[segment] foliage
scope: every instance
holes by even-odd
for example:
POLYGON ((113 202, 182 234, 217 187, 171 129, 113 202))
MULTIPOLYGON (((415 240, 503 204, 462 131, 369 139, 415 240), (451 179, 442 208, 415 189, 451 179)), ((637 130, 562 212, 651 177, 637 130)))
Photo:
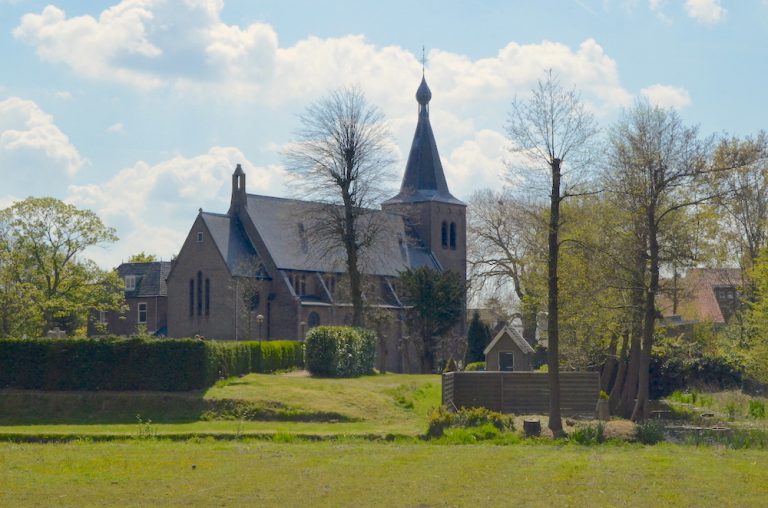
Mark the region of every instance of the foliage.
POLYGON ((94 212, 82 210, 53 198, 34 198, 30 197, 0 211, 0 305, 0 327, 0 337, 25 334, 38 336, 54 326, 72 332, 85 324, 89 311, 121 310, 123 306, 122 283, 114 272, 101 270, 91 261, 83 257, 84 251, 90 247, 118 240, 113 229, 105 226, 94 212), (18 295, 15 304, 11 296, 14 292, 18 295), (16 313, 19 303, 25 307, 16 313))
POLYGON ((341 326, 319 326, 311 329, 306 338, 305 362, 307 370, 314 376, 337 377, 353 377, 372 373, 375 362, 376 336, 374 332, 365 329, 341 326))
POLYGON ((659 420, 648 420, 638 424, 635 428, 635 436, 636 440, 643 444, 651 445, 656 444, 664 440, 665 434, 665 425, 659 420))
POLYGON ((601 423, 594 425, 589 424, 581 426, 576 429, 569 434, 569 439, 574 442, 583 445, 593 445, 605 442, 605 426, 601 423))
POLYGON ((253 372, 268 372, 281 369, 300 367, 303 361, 303 346, 300 342, 286 341, 225 343, 190 339, 119 339, 115 338, 81 339, 0 339, 0 387, 9 388, 51 390, 146 390, 183 391, 197 389, 212 385, 218 379, 253 372))
POLYGON ((446 430, 450 428, 457 428, 480 427, 490 424, 499 431, 505 432, 514 430, 514 421, 512 417, 482 407, 470 408, 461 408, 455 412, 450 411, 444 406, 439 406, 429 414, 428 419, 427 436, 431 438, 440 437, 444 435, 446 430))
POLYGON ((464 371, 470 372, 473 371, 484 371, 485 369, 485 362, 472 362, 474 363, 470 363, 465 366, 464 371))
POLYGON ((765 405, 763 401, 753 399, 748 402, 748 415, 753 418, 758 419, 765 418, 766 414, 766 410, 765 405))
POLYGON ((458 367, 454 359, 450 358, 443 369, 443 373, 455 372, 458 371, 458 367))
POLYGON ((402 287, 404 303, 409 307, 407 313, 410 330, 420 338, 416 343, 416 348, 422 358, 422 372, 433 372, 437 354, 440 348, 441 336, 447 333, 461 318, 464 308, 464 283, 459 275, 452 271, 438 272, 426 267, 414 268, 400 273, 400 283, 402 287))
POLYGON ((324 251, 321 255, 340 250, 346 255, 346 268, 353 311, 352 325, 363 326, 363 309, 362 268, 365 255, 373 253, 381 236, 386 233, 385 224, 370 209, 380 204, 387 181, 391 176, 389 168, 393 160, 390 137, 383 115, 378 108, 368 103, 362 91, 357 88, 341 88, 331 92, 308 107, 300 117, 301 128, 298 132, 298 140, 285 151, 286 165, 294 171, 298 185, 307 197, 324 204, 316 218, 306 218, 312 221, 306 229, 314 244, 324 251))
POLYGON ((129 257, 127 263, 149 263, 158 261, 157 256, 153 254, 148 254, 142 251, 129 257))
POLYGON ((483 362, 485 358, 484 350, 491 340, 491 334, 490 329, 487 324, 483 323, 480 319, 479 311, 475 310, 468 327, 467 336, 468 348, 467 346, 466 363, 468 364, 478 362, 483 362))

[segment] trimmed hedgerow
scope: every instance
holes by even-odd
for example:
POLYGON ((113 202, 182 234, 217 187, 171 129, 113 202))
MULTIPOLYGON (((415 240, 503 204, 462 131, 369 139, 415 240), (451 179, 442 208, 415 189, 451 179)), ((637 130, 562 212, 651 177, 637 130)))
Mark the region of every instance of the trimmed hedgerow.
POLYGON ((253 372, 269 372, 303 366, 303 344, 299 342, 285 341, 231 343, 185 339, 104 338, 94 339, 71 338, 45 339, 0 339, 0 388, 56 390, 144 390, 183 391, 202 388, 212 385, 217 379, 253 372))
POLYGON ((320 326, 312 329, 307 335, 305 353, 305 366, 312 375, 331 377, 352 377, 373 373, 375 359, 376 337, 374 332, 365 329, 342 326, 320 326))

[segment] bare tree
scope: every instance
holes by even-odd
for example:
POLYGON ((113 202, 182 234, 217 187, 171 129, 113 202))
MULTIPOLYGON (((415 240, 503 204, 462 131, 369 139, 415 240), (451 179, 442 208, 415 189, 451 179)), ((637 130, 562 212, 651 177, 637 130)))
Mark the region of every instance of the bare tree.
POLYGON ((301 128, 297 131, 297 140, 284 153, 289 170, 293 171, 299 186, 307 198, 323 203, 319 210, 320 216, 312 218, 312 227, 308 229, 317 250, 329 253, 342 248, 346 256, 346 270, 349 278, 350 294, 353 307, 352 325, 363 326, 364 308, 362 281, 363 255, 366 249, 372 249, 386 226, 371 209, 380 203, 385 187, 391 176, 389 169, 393 160, 389 133, 380 110, 367 102, 363 93, 357 88, 342 88, 333 91, 308 107, 300 117, 301 128))
POLYGON ((539 275, 536 270, 542 265, 538 261, 545 257, 546 246, 541 243, 545 236, 546 223, 542 221, 542 208, 524 201, 509 190, 497 191, 488 189, 475 192, 470 198, 468 225, 468 262, 472 286, 477 292, 489 287, 497 294, 510 286, 520 304, 520 312, 524 337, 532 344, 535 340, 537 315, 543 302, 542 296, 530 279, 539 275))
MULTIPOLYGON (((590 167, 596 154, 595 145, 598 131, 594 118, 586 109, 575 90, 565 90, 551 69, 532 91, 531 97, 526 100, 515 99, 512 103, 507 129, 513 154, 522 161, 510 169, 525 169, 524 173, 516 172, 516 177, 526 179, 527 175, 547 175, 549 202, 548 245, 547 263, 548 283, 548 363, 550 398, 549 427, 556 437, 563 434, 560 406, 558 343, 558 261, 560 244, 559 233, 561 225, 560 208, 562 202, 566 197, 584 193, 584 170, 590 167)), ((535 185, 535 179, 528 179, 529 183, 535 185)))

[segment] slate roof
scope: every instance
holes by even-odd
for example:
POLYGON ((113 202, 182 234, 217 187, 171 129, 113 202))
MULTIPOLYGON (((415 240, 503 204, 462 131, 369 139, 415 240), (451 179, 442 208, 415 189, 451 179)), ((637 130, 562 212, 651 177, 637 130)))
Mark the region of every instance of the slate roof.
POLYGON ((139 263, 123 263, 117 269, 118 274, 123 280, 127 276, 136 276, 135 289, 131 291, 125 291, 126 298, 141 298, 161 296, 167 296, 167 287, 166 280, 171 268, 171 262, 159 261, 161 262, 139 263))
POLYGON ((423 201, 435 201, 462 205, 466 205, 453 196, 449 191, 429 118, 429 111, 428 104, 432 96, 424 77, 415 95, 420 105, 417 125, 410 151, 400 191, 398 195, 384 202, 384 204, 425 202, 423 201))
POLYGON ((252 277, 259 277, 266 278, 267 276, 260 262, 256 251, 239 223, 228 215, 202 212, 201 216, 220 254, 225 261, 230 272, 233 276, 252 277))
POLYGON ((515 344, 526 354, 534 354, 535 350, 531 346, 523 337, 518 330, 510 326, 505 326, 488 345, 484 350, 484 354, 487 355, 505 334, 509 335, 515 344))
MULTIPOLYGON (((247 199, 247 212, 278 269, 338 273, 345 272, 345 253, 341 247, 325 248, 312 238, 312 221, 322 217, 324 204, 313 202, 248 194, 247 199)), ((414 268, 425 266, 439 270, 440 266, 432 254, 424 247, 412 245, 407 239, 404 221, 401 216, 379 210, 370 210, 369 220, 380 220, 385 231, 374 248, 363 256, 367 261, 367 265, 362 267, 364 272, 372 275, 394 276, 409 267, 414 268)))

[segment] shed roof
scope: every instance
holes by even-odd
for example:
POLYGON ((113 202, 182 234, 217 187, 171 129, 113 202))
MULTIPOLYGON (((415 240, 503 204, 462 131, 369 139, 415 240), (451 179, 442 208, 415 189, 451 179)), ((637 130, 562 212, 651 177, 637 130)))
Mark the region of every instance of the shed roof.
POLYGON ((534 354, 535 350, 531 346, 515 328, 509 326, 505 326, 488 345, 484 350, 484 354, 487 355, 505 334, 509 336, 518 347, 526 354, 534 354))

